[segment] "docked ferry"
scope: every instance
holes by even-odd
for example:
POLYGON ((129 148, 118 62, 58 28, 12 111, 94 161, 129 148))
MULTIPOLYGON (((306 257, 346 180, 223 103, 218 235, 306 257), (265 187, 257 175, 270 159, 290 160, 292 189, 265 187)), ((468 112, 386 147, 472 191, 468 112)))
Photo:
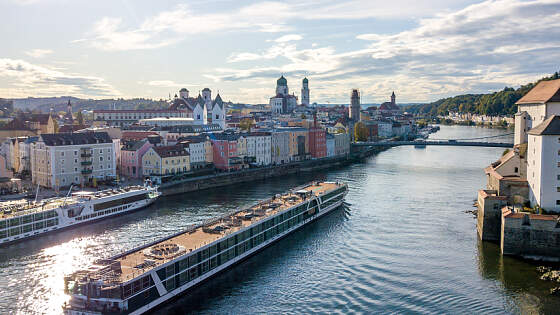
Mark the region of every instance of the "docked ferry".
POLYGON ((23 200, 0 204, 0 246, 64 228, 99 220, 145 207, 154 202, 161 194, 156 187, 147 182, 142 186, 138 185, 92 192, 82 191, 75 192, 64 198, 52 198, 43 200, 39 202, 31 202, 23 200))
POLYGON ((224 215, 157 241, 138 247, 110 258, 95 261, 88 269, 78 271, 65 277, 65 293, 70 295, 70 299, 63 307, 64 313, 73 315, 114 314, 140 314, 148 311, 242 260, 297 229, 322 216, 341 205, 347 192, 347 184, 335 182, 315 182, 260 202, 253 206, 224 215))

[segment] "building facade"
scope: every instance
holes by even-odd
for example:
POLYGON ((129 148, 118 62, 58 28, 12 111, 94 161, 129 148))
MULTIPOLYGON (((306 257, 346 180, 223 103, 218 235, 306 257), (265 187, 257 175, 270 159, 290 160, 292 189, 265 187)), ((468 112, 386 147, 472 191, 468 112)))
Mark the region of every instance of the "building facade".
POLYGON ((58 134, 42 134, 32 147, 31 154, 32 183, 45 187, 56 189, 74 184, 87 185, 96 180, 104 180, 114 178, 116 174, 116 159, 113 146, 113 142, 106 132, 94 132, 90 133, 58 134))
POLYGON ((271 164, 271 134, 266 132, 256 132, 247 134, 247 156, 255 158, 255 162, 257 165, 264 166, 271 164))
POLYGON ((101 121, 106 123, 107 125, 112 126, 124 127, 138 122, 143 119, 159 118, 163 118, 167 117, 172 118, 193 118, 186 110, 164 109, 160 109, 156 110, 93 110, 94 121, 101 121))
POLYGON ((145 140, 140 140, 138 141, 131 141, 125 144, 121 149, 120 170, 120 174, 132 178, 141 178, 143 175, 142 164, 142 160, 143 156, 153 145, 149 141, 145 140))
POLYGON ((143 176, 167 176, 189 172, 191 170, 190 163, 190 155, 184 148, 182 145, 175 145, 173 146, 157 146, 149 148, 147 152, 143 155, 142 162, 143 176))

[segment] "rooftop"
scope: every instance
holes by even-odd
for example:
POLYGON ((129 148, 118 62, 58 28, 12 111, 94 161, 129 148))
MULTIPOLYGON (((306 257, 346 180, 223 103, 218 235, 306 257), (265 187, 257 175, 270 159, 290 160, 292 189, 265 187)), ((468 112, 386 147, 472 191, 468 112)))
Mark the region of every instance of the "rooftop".
POLYGON ((560 116, 554 115, 548 118, 540 124, 534 128, 531 129, 528 133, 528 134, 533 135, 560 135, 560 116))
POLYGON ((556 102, 560 102, 560 79, 555 80, 541 81, 535 86, 528 93, 516 102, 516 104, 532 104, 539 103, 556 102))

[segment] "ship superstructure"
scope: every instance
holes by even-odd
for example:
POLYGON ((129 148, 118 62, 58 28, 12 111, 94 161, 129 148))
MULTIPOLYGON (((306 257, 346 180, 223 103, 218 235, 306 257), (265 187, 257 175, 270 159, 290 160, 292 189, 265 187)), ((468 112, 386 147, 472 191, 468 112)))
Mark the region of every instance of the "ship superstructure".
POLYGON ((154 202, 161 195, 156 188, 147 183, 143 186, 129 186, 121 188, 90 192, 83 191, 75 192, 65 198, 51 198, 36 202, 21 200, 0 204, 0 246, 64 228, 124 213, 144 207, 154 202))
POLYGON ((316 182, 295 189, 288 192, 260 202, 253 206, 224 215, 157 241, 147 244, 110 258, 96 261, 86 270, 82 270, 65 277, 65 292, 71 296, 70 301, 64 307, 65 314, 109 314, 113 313, 140 314, 149 310, 236 263, 304 225, 340 206, 347 192, 347 184, 335 182, 316 182))

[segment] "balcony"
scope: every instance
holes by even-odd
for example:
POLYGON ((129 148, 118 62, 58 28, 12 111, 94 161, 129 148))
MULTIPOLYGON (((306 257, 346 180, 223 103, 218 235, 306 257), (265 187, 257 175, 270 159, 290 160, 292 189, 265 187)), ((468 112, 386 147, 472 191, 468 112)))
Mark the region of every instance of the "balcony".
POLYGON ((92 161, 83 161, 82 160, 81 165, 85 166, 89 165, 92 165, 92 161))
POLYGON ((90 174, 92 173, 92 169, 85 169, 80 172, 84 175, 90 174))
POLYGON ((83 158, 87 158, 92 157, 92 154, 90 153, 83 153, 79 155, 83 158))

